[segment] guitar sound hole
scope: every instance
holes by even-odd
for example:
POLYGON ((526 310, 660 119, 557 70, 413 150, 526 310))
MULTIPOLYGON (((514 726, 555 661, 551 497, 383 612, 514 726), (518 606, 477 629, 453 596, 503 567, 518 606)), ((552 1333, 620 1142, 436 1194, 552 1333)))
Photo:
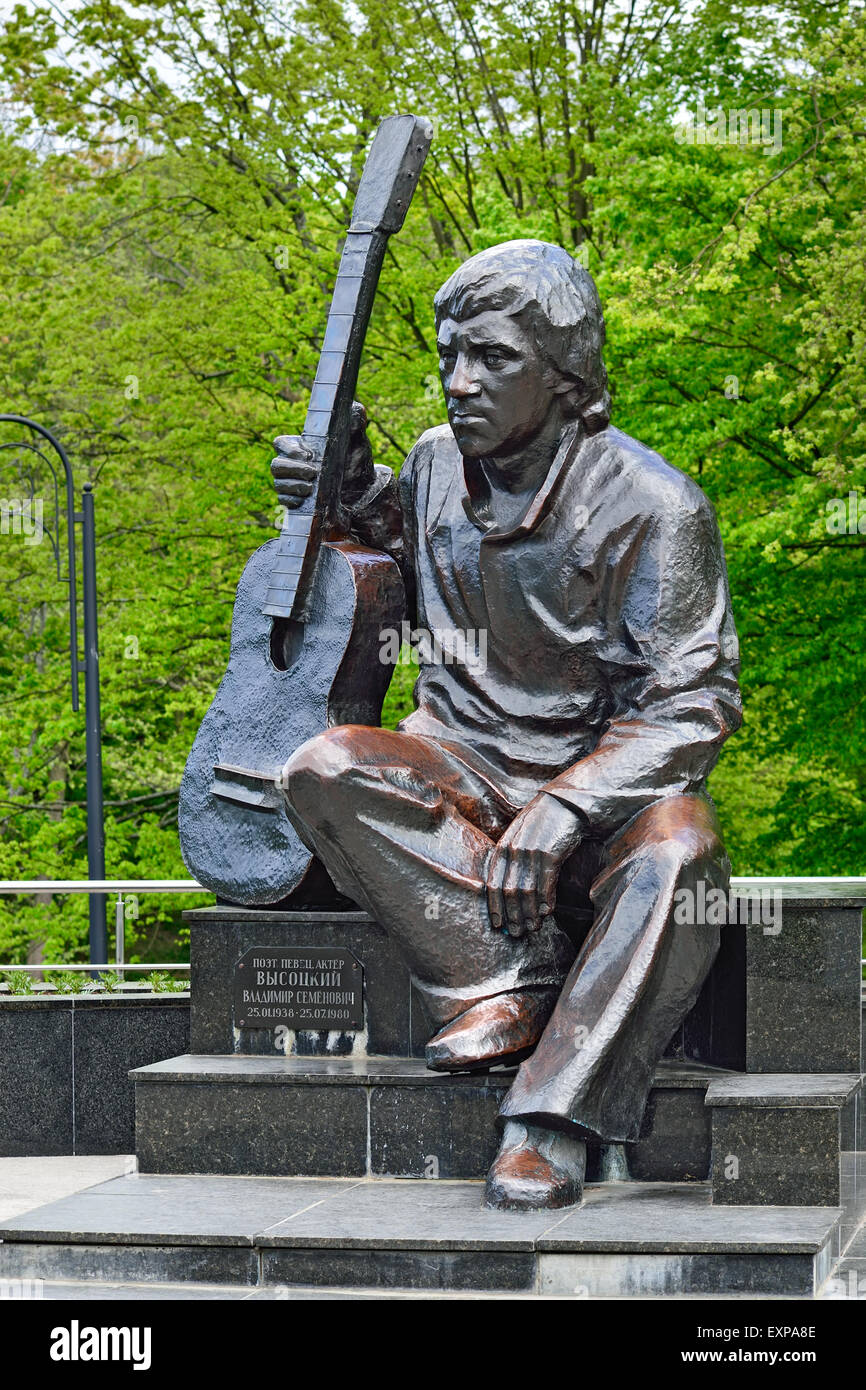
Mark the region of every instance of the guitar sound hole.
POLYGON ((297 662, 302 650, 304 638, 304 625, 295 619, 278 617, 273 619, 270 642, 270 654, 272 663, 277 670, 287 671, 297 662))

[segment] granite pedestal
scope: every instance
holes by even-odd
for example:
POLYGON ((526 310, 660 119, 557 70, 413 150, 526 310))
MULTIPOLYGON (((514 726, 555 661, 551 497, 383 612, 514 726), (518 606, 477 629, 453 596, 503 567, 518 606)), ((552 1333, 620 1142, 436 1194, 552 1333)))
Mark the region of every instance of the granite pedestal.
MULTIPOLYGON (((138 1159, 142 1171, 407 1176, 482 1177, 496 1149, 494 1118, 513 1074, 504 1070, 450 1077, 428 1073, 420 1059, 430 1028, 408 973, 380 927, 362 911, 272 911, 220 906, 189 912, 192 999, 190 1054, 136 1070, 138 1159), (232 979, 238 960, 250 949, 306 947, 349 949, 363 967, 364 1028, 346 1033, 243 1027, 232 1011, 232 979)), ((721 954, 695 1008, 672 1040, 650 1096, 638 1143, 628 1146, 629 1172, 634 1179, 654 1181, 705 1180, 710 1174, 710 1150, 743 1149, 740 1180, 728 1180, 717 1161, 712 1174, 716 1202, 838 1204, 840 1154, 862 1148, 860 961, 864 884, 734 880, 742 901, 723 930, 721 954), (814 1074, 833 1076, 837 1090, 819 1080, 812 1104, 802 1102, 814 1074), (763 1088, 735 1091, 749 1075, 767 1077, 763 1088), (781 1162, 780 1147, 795 1136, 797 1157, 781 1162)), ((590 1175, 599 1154, 590 1152, 590 1175)))
POLYGON ((592 1150, 584 1206, 557 1213, 515 1214, 483 1212, 480 1182, 497 1144, 493 1121, 512 1072, 450 1076, 427 1073, 420 1056, 429 1028, 409 978, 381 930, 364 913, 261 912, 222 907, 186 914, 191 934, 191 1052, 135 1070, 139 1177, 84 1194, 73 1208, 48 1207, 0 1230, 0 1274, 15 1277, 194 1279, 243 1284, 507 1290, 566 1296, 746 1292, 810 1297, 831 1279, 862 1218, 864 1136, 860 1065, 860 920, 866 885, 851 885, 835 896, 823 887, 779 881, 782 912, 769 924, 745 919, 723 930, 723 950, 695 1010, 679 1030, 657 1072, 638 1142, 628 1146, 629 1182, 600 1181, 600 1153, 592 1150), (232 974, 245 950, 280 947, 347 948, 363 966, 365 1013, 361 1032, 309 1032, 241 1027, 232 1013, 232 974))
POLYGON ((135 1096, 129 1070, 189 1047, 190 1003, 186 995, 116 993, 109 995, 0 995, 0 1156, 131 1154, 135 1145, 135 1096))
POLYGON ((861 958, 863 954, 862 915, 866 894, 862 885, 856 893, 843 882, 836 886, 816 884, 808 891, 795 881, 780 880, 773 888, 779 906, 772 923, 750 923, 746 929, 746 1033, 745 1070, 750 1073, 858 1073, 861 1069, 861 958))

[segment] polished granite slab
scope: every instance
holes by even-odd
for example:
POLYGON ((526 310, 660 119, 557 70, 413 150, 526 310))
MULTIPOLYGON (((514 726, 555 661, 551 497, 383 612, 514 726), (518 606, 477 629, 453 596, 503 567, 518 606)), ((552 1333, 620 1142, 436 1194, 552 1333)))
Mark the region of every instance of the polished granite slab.
POLYGON ((341 1245, 365 1248, 532 1249, 600 1249, 641 1251, 700 1250, 817 1252, 836 1225, 839 1213, 822 1208, 713 1208, 708 1184, 599 1183, 587 1186, 583 1205, 551 1212, 505 1213, 483 1208, 481 1182, 363 1179, 355 1183, 320 1179, 129 1175, 111 1180, 0 1223, 0 1242, 25 1242, 52 1239, 66 1243, 104 1243, 231 1244, 296 1247, 341 1245))
POLYGON ((859 1073, 808 1073, 802 1074, 786 1072, 739 1075, 728 1074, 711 1081, 706 1094, 706 1105, 748 1108, 840 1108, 860 1093, 863 1079, 859 1073))
POLYGON ((733 895, 737 897, 749 896, 760 892, 777 893, 782 899, 816 907, 839 907, 866 908, 866 877, 749 877, 732 877, 730 883, 733 895))
POLYGON ((825 888, 817 888, 811 897, 797 894, 789 881, 783 889, 772 888, 776 899, 768 922, 764 904, 759 918, 754 916, 745 928, 745 1071, 769 1073, 792 1072, 848 1073, 860 1070, 862 1050, 861 975, 863 901, 841 890, 828 894, 825 888))
POLYGON ((829 1275, 840 1212, 830 1209, 714 1208, 707 1184, 606 1183, 588 1186, 583 1206, 560 1211, 516 1214, 486 1211, 480 1182, 364 1179, 356 1183, 295 1179, 162 1177, 130 1174, 0 1225, 0 1277, 88 1282, 221 1284, 251 1289, 277 1286, 377 1290, 492 1291, 579 1297, 756 1292, 811 1297, 829 1275))

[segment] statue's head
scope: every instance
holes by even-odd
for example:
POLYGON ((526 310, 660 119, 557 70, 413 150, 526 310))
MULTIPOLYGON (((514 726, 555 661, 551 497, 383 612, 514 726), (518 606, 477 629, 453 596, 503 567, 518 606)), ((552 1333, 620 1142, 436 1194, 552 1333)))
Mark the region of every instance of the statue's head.
POLYGON ((561 247, 534 240, 515 240, 484 250, 464 262, 438 291, 434 303, 440 370, 450 423, 462 452, 469 457, 508 455, 535 437, 555 410, 563 421, 580 417, 589 434, 606 427, 611 413, 603 358, 604 322, 597 291, 590 274, 561 247))

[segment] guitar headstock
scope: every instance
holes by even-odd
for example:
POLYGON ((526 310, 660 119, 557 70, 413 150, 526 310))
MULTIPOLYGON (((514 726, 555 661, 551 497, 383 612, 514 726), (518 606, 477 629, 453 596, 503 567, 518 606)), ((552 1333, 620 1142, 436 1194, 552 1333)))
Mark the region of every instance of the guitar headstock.
POLYGON ((429 121, 410 115, 389 116, 380 123, 368 155, 353 208, 350 231, 396 232, 402 227, 408 207, 418 182, 432 139, 433 131, 429 121))

